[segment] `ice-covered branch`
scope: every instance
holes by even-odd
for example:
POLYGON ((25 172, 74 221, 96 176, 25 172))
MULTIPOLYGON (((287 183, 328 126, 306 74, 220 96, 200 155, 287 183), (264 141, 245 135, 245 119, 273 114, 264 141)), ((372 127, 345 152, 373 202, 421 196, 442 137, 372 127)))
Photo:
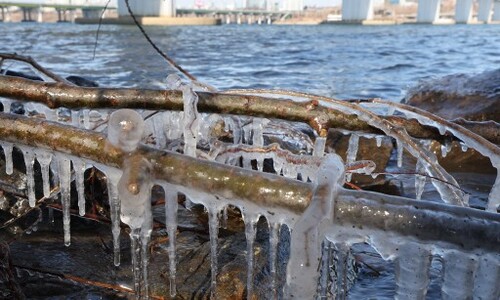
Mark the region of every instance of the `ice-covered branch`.
MULTIPOLYGON (((355 192, 341 189, 334 207, 334 225, 354 226, 366 230, 383 230, 414 237, 422 242, 443 243, 461 249, 482 249, 486 251, 500 251, 500 214, 490 213, 476 210, 366 192, 355 192)), ((136 152, 151 163, 151 173, 154 179, 228 199, 237 199, 276 211, 286 211, 290 214, 301 215, 309 205, 313 194, 313 185, 270 174, 232 167, 208 161, 201 160, 171 152, 158 150, 140 145, 136 152)), ((128 154, 108 143, 106 137, 101 134, 34 118, 28 118, 17 115, 0 113, 0 135, 6 142, 45 149, 67 154, 77 154, 81 158, 114 167, 121 167, 128 154)))
MULTIPOLYGON (((23 101, 41 102, 51 108, 63 107, 76 109, 87 108, 131 108, 157 110, 183 110, 183 96, 181 91, 121 88, 91 88, 77 87, 59 83, 39 82, 16 77, 0 76, 0 96, 23 101)), ((339 128, 348 130, 380 133, 379 129, 371 126, 354 115, 350 115, 319 105, 318 101, 301 102, 264 96, 245 95, 199 91, 197 94, 199 98, 198 105, 199 112, 207 112, 254 116, 304 122, 309 124, 319 132, 323 129, 330 128, 339 128)), ((394 116, 388 116, 383 118, 405 129, 411 137, 422 138, 430 138, 439 140, 443 138, 437 130, 421 125, 416 121, 394 116)), ((500 139, 496 130, 487 130, 495 124, 486 123, 482 124, 475 123, 471 124, 467 123, 462 126, 488 135, 482 137, 494 142, 500 139)))

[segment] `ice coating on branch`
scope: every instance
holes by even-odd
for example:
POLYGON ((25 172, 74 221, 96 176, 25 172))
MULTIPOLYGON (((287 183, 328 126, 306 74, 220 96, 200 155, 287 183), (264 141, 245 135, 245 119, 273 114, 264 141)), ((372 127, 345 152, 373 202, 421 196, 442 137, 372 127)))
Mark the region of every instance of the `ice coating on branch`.
POLYGON ((35 155, 32 149, 27 147, 21 147, 21 149, 23 153, 26 169, 26 178, 27 186, 26 188, 30 207, 34 207, 36 202, 35 189, 34 166, 35 155))
POLYGON ((70 220, 71 190, 71 160, 66 156, 62 154, 57 155, 58 168, 59 182, 61 198, 61 201, 63 216, 64 244, 68 247, 71 243, 70 228, 70 220))
POLYGON ((151 179, 149 162, 141 156, 132 156, 124 160, 123 174, 118 182, 118 195, 121 203, 120 212, 120 218, 122 222, 128 225, 131 229, 130 237, 132 242, 132 252, 134 275, 134 289, 137 294, 149 295, 149 287, 147 275, 148 259, 148 246, 152 230, 151 193, 152 183, 151 179))
POLYGON ((399 247, 399 254, 395 261, 396 292, 395 299, 425 299, 426 294, 429 282, 429 270, 431 263, 431 253, 424 246, 414 243, 407 242, 399 247))
POLYGON ((90 109, 84 109, 80 112, 83 114, 83 124, 85 129, 90 129, 90 109))
POLYGON ((178 199, 178 193, 176 189, 172 186, 167 184, 161 184, 165 194, 165 212, 166 218, 165 223, 167 227, 169 240, 168 245, 169 267, 170 295, 171 297, 175 297, 177 292, 176 291, 176 240, 177 223, 178 199))
POLYGON ((144 129, 144 122, 140 114, 133 110, 129 109, 120 109, 111 114, 108 125, 108 132, 107 136, 110 143, 126 152, 131 152, 135 150, 142 137, 144 129))
POLYGON ((324 227, 333 220, 334 202, 337 194, 343 182, 344 176, 344 165, 340 157, 334 154, 328 154, 319 168, 315 183, 314 193, 311 202, 306 210, 297 222, 292 226, 291 253, 287 268, 286 299, 310 299, 315 294, 317 285, 317 271, 321 256, 321 244, 324 238, 324 227))
POLYGON ((0 144, 2 147, 4 152, 5 158, 5 162, 6 166, 5 173, 8 175, 12 175, 13 171, 13 158, 12 160, 13 144, 11 143, 5 142, 1 142, 0 144))
POLYGON ((480 299, 500 299, 500 285, 498 284, 500 281, 500 254, 496 253, 497 254, 486 254, 478 258, 477 268, 474 274, 474 287, 473 294, 475 298, 480 299))
POLYGON ((45 150, 39 149, 35 149, 35 154, 36 158, 40 165, 41 169, 42 178, 43 192, 44 197, 49 197, 51 192, 50 181, 50 166, 52 159, 52 153, 49 152, 45 150))
MULTIPOLYGON (((268 119, 253 118, 252 129, 253 133, 252 138, 252 145, 255 147, 260 147, 264 146, 264 134, 263 130, 265 126, 269 123, 268 119)), ((257 165, 257 169, 262 172, 263 168, 264 157, 259 155, 256 157, 257 165)))
POLYGON ((384 137, 380 136, 376 136, 376 143, 377 147, 381 147, 382 143, 382 138, 384 137))
POLYGON ((175 74, 172 74, 167 77, 167 86, 172 89, 180 89, 183 94, 183 101, 184 103, 183 108, 184 114, 183 123, 184 145, 184 154, 194 157, 196 156, 196 151, 198 140, 198 135, 200 127, 200 115, 197 108, 198 100, 198 96, 191 85, 183 83, 179 76, 175 74))
MULTIPOLYGON (((359 135, 352 133, 349 140, 348 147, 346 155, 346 163, 353 163, 356 159, 357 154, 359 145, 359 135)), ((348 173, 347 175, 346 173, 346 181, 350 182, 352 177, 352 174, 348 173)))
POLYGON ((243 214, 243 219, 245 223, 245 232, 247 247, 247 299, 250 300, 254 299, 253 290, 254 268, 254 244, 256 233, 256 227, 259 217, 260 216, 253 213, 245 212, 243 214))
POLYGON ((0 98, 0 102, 2 103, 3 108, 3 112, 6 113, 10 113, 11 111, 11 105, 13 102, 12 100, 5 98, 0 98))

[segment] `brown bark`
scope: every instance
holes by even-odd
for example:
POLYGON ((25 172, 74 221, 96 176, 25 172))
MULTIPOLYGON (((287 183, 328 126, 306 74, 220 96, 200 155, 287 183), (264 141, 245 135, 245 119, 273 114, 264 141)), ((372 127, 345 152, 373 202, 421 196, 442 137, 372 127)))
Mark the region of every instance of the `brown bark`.
MULTIPOLYGON (((330 226, 352 226, 355 230, 372 229, 395 232, 399 234, 413 236, 424 242, 435 243, 450 243, 461 249, 477 249, 500 251, 500 215, 473 209, 366 192, 355 192, 342 189, 334 204, 334 222, 330 226), (388 212, 383 217, 379 212, 388 212)), ((311 200, 314 190, 314 185, 270 174, 263 173, 201 160, 167 151, 162 151, 143 146, 136 152, 149 160, 152 165, 152 174, 155 179, 240 202, 251 203, 260 207, 264 210, 300 215, 305 211, 311 200)), ((0 136, 6 141, 71 154, 110 166, 121 167, 126 155, 106 142, 106 138, 101 134, 34 118, 29 118, 17 115, 0 113, 0 136)))
MULTIPOLYGON (((183 105, 182 92, 175 90, 162 90, 119 88, 96 88, 76 87, 61 83, 38 82, 21 78, 5 76, 0 76, 0 96, 23 101, 30 101, 43 103, 51 108, 65 107, 74 109, 83 108, 124 108, 158 110, 182 110, 183 105)), ((380 133, 380 130, 370 126, 353 115, 347 115, 332 109, 321 106, 315 100, 304 103, 300 103, 285 99, 280 99, 257 96, 208 92, 197 92, 199 97, 198 108, 200 112, 254 116, 304 122, 309 124, 320 133, 329 128, 338 128, 347 130, 380 133)), ((435 128, 420 125, 416 120, 409 120, 394 116, 385 118, 396 125, 405 128, 410 135, 417 138, 430 138, 439 140, 443 138, 435 128)), ((494 130, 488 130, 492 125, 487 123, 479 124, 472 124, 466 123, 465 127, 484 134, 489 134, 485 138, 495 143, 500 143, 500 139, 494 130)))

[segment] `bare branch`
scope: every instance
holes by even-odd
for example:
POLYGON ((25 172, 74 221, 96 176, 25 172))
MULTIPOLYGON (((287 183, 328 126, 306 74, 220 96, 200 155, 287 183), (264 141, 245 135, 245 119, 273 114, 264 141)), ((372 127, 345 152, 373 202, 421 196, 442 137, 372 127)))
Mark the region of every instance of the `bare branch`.
POLYGON ((69 85, 73 85, 73 84, 65 79, 45 68, 40 65, 34 60, 31 57, 8 53, 0 53, 0 58, 2 58, 2 60, 14 60, 26 63, 30 65, 38 71, 44 74, 50 78, 57 82, 64 83, 69 85))

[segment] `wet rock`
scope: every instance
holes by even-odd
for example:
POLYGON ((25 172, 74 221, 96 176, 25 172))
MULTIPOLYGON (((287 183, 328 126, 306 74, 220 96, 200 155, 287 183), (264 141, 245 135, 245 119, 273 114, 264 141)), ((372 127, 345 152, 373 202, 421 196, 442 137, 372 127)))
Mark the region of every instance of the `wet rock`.
POLYGON ((436 114, 444 118, 449 119, 462 118, 473 121, 480 121, 493 120, 500 123, 500 69, 499 69, 474 75, 459 74, 446 76, 440 79, 424 82, 409 91, 405 101, 409 105, 415 106, 436 114))
POLYGON ((441 143, 433 141, 431 145, 431 151, 435 153, 438 158, 439 164, 445 168, 449 172, 475 173, 488 174, 496 174, 496 169, 492 165, 489 159, 483 156, 473 149, 468 149, 464 152, 460 143, 455 141, 451 143, 450 151, 443 158, 441 143))
MULTIPOLYGON (((393 147, 392 139, 389 137, 382 137, 382 142, 380 147, 377 147, 376 139, 373 138, 369 139, 364 137, 360 137, 359 142, 359 146, 356 160, 371 160, 376 163, 376 168, 374 172, 383 172, 389 161, 393 147)), ((327 150, 330 149, 339 155, 345 162, 350 135, 345 135, 337 131, 330 130, 327 139, 327 150)), ((363 186, 366 185, 382 184, 384 180, 384 176, 378 176, 375 180, 369 175, 354 174, 351 181, 352 183, 363 186)))

